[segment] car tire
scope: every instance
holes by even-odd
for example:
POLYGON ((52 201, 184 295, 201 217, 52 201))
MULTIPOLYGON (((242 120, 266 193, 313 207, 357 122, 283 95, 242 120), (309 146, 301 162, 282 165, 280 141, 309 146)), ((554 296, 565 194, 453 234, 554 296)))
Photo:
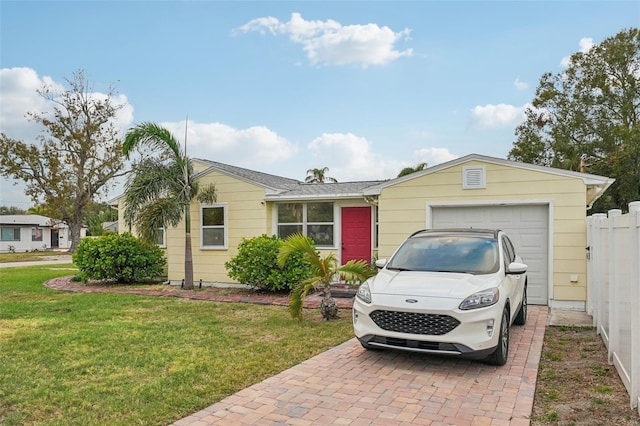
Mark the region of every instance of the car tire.
POLYGON ((508 358, 509 346, 509 311, 505 308, 503 312, 500 327, 498 344, 495 351, 487 358, 487 362, 492 365, 501 366, 506 364, 508 358))
POLYGON ((514 324, 520 326, 525 325, 526 321, 527 313, 527 286, 526 283, 524 287, 523 300, 516 316, 514 320, 514 324))

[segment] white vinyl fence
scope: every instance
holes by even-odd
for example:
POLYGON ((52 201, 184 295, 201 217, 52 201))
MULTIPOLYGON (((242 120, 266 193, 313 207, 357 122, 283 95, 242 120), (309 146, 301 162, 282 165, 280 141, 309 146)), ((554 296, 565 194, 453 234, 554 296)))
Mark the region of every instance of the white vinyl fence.
POLYGON ((588 280, 587 313, 592 314, 597 331, 603 339, 608 349, 609 362, 614 365, 630 396, 631 406, 640 410, 640 200, 629 204, 629 213, 623 215, 620 210, 611 210, 606 214, 594 214, 588 218, 587 248, 588 262, 588 280))

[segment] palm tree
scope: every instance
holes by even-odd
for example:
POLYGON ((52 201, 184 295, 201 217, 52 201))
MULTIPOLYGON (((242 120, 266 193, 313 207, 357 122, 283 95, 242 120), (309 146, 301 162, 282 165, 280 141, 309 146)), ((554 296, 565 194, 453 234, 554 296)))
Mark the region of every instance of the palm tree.
POLYGON ((400 177, 423 170, 427 167, 427 163, 423 162, 424 163, 420 163, 414 167, 406 167, 401 170, 397 177, 400 177))
POLYGON ((31 207, 29 207, 26 214, 33 215, 48 216, 49 210, 46 205, 41 204, 31 207))
POLYGON ((338 307, 331 295, 331 283, 336 275, 341 275, 349 283, 360 283, 372 275, 372 271, 364 260, 351 260, 339 267, 337 257, 334 253, 328 254, 325 258, 321 257, 312 240, 300 233, 296 233, 289 236, 279 250, 277 258, 278 264, 282 267, 290 255, 300 251, 311 266, 311 277, 301 281, 295 285, 290 295, 289 311, 293 318, 301 320, 304 298, 312 291, 319 287, 324 291, 324 296, 320 306, 320 310, 324 320, 338 319, 338 307))
POLYGON ((135 165, 133 171, 126 184, 124 205, 125 209, 124 216, 129 228, 133 226, 140 237, 151 242, 155 241, 159 229, 177 226, 184 218, 185 226, 185 266, 184 289, 193 289, 193 265, 191 241, 191 226, 190 203, 195 199, 203 203, 211 203, 216 201, 215 185, 210 185, 201 189, 195 180, 192 160, 180 148, 180 144, 168 130, 156 124, 147 122, 130 129, 125 136, 123 151, 128 159, 134 148, 146 146, 159 154, 155 157, 147 156, 135 165))
POLYGON ((305 183, 326 183, 324 182, 338 183, 337 179, 332 177, 326 176, 326 172, 330 169, 327 167, 321 168, 323 169, 315 168, 307 170, 307 175, 305 179, 305 183))

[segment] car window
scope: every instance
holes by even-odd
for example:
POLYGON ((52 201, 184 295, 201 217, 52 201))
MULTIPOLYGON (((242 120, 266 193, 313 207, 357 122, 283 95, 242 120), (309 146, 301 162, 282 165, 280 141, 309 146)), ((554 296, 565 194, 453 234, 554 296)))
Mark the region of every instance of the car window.
POLYGON ((497 241, 493 238, 477 236, 460 236, 435 235, 431 236, 419 236, 408 239, 398 250, 387 266, 388 269, 419 271, 459 272, 477 274, 484 274, 496 272, 499 266, 499 253, 497 247, 497 241))

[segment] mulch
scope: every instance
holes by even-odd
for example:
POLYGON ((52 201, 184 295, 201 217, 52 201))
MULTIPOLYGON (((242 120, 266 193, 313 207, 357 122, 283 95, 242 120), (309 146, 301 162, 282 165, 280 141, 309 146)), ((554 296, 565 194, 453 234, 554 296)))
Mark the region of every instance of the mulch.
MULTIPOLYGON (((177 286, 165 285, 159 290, 156 285, 149 289, 141 288, 129 288, 125 285, 99 284, 88 284, 72 281, 72 276, 67 276, 51 279, 43 284, 47 287, 54 290, 81 293, 116 293, 163 297, 172 297, 203 301, 237 303, 249 303, 262 305, 289 306, 288 295, 266 293, 262 292, 249 293, 245 292, 234 294, 231 290, 211 287, 195 288, 191 290, 186 290, 177 286)), ((318 308, 322 300, 322 295, 318 293, 309 296, 305 299, 304 308, 311 309, 318 308)), ((353 298, 336 297, 335 301, 340 309, 352 309, 353 298)))

